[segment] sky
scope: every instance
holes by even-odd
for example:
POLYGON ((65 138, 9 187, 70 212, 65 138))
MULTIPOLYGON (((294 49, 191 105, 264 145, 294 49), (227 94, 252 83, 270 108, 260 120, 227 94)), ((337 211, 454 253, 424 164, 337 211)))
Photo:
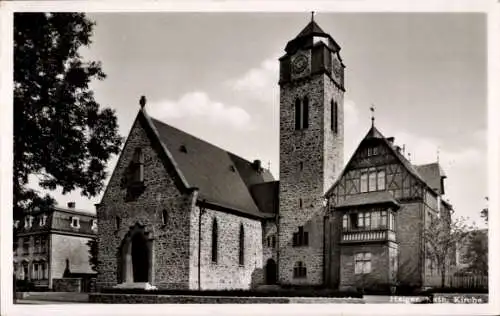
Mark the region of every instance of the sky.
MULTIPOLYGON (((85 59, 101 61, 107 79, 91 84, 100 106, 116 109, 121 136, 126 137, 139 110, 139 97, 144 94, 147 98, 146 110, 152 116, 249 160, 260 159, 277 179, 279 174, 279 114, 278 58, 283 55, 286 43, 297 35, 310 21, 310 13, 95 13, 87 15, 96 22, 92 46, 81 51, 85 59)), ((314 18, 323 30, 331 35, 342 48, 340 53, 346 66, 345 81, 345 163, 370 127, 370 105, 375 104, 375 125, 387 137, 394 136, 396 145, 404 146, 413 163, 420 164, 439 161, 446 174, 446 198, 453 204, 457 216, 464 216, 482 226, 480 211, 486 206, 487 186, 487 77, 486 16, 478 13, 326 13, 318 12, 314 18)), ((78 191, 64 196, 57 191, 51 193, 61 206, 75 200, 78 209, 95 211, 94 204, 100 201, 101 195, 91 199, 83 198, 78 191)), ((116 156, 107 166, 111 174, 116 162, 116 156)))

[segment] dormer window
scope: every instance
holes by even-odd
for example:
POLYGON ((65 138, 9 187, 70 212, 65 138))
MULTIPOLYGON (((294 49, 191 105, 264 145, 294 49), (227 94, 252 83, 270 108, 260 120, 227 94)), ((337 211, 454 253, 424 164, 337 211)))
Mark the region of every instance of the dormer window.
POLYGON ((40 217, 39 226, 44 226, 46 225, 47 215, 43 215, 40 217))
POLYGON ((78 217, 71 217, 71 224, 70 224, 72 228, 80 228, 80 222, 78 217))
POLYGON ((30 215, 29 215, 25 217, 25 228, 29 228, 32 227, 33 221, 33 217, 30 215))

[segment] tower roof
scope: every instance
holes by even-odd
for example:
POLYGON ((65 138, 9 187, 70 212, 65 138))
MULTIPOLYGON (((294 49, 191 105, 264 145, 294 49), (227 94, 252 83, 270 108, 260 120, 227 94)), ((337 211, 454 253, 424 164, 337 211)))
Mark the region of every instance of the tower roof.
POLYGON ((296 38, 303 37, 318 35, 330 36, 328 34, 324 32, 314 20, 312 20, 296 37, 296 38))
POLYGON ((312 19, 301 32, 293 39, 288 42, 285 48, 285 51, 290 54, 292 54, 300 48, 306 48, 314 45, 313 37, 322 37, 328 39, 328 43, 327 47, 335 51, 340 51, 340 47, 330 35, 321 29, 321 27, 312 19))

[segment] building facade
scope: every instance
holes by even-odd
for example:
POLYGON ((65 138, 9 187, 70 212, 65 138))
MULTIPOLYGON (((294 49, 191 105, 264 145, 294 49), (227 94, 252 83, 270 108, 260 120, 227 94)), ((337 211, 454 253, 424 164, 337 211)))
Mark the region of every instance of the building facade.
POLYGON ((49 210, 40 210, 26 213, 21 220, 14 222, 15 235, 13 247, 14 271, 17 280, 31 280, 36 287, 53 289, 53 280, 73 275, 95 275, 96 271, 91 268, 89 261, 89 248, 87 244, 89 240, 95 240, 97 232, 97 217, 90 213, 76 210, 73 203, 68 203, 68 208, 55 207, 49 210))
POLYGON ((312 20, 296 37, 287 43, 284 56, 280 58, 280 180, 275 180, 268 170, 262 168, 259 160, 249 161, 150 117, 143 101, 101 202, 97 205, 99 270, 96 287, 154 287, 168 289, 247 289, 265 284, 343 288, 374 287, 397 283, 424 287, 428 273, 422 233, 427 221, 438 216, 450 216, 451 205, 443 200, 445 175, 437 163, 420 166, 412 165, 391 137, 385 138, 373 124, 348 163, 344 167, 344 78, 345 66, 340 56, 340 46, 312 20))

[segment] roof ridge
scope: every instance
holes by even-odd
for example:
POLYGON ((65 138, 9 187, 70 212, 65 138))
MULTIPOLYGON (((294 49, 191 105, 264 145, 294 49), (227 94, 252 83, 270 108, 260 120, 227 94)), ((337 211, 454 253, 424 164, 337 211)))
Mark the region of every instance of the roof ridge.
POLYGON ((198 141, 200 141, 210 145, 228 153, 247 162, 251 164, 252 162, 230 151, 212 143, 192 134, 182 130, 179 128, 167 123, 153 117, 149 117, 154 121, 153 123, 159 122, 157 123, 159 123, 167 126, 174 129, 179 132, 184 134, 198 141))

